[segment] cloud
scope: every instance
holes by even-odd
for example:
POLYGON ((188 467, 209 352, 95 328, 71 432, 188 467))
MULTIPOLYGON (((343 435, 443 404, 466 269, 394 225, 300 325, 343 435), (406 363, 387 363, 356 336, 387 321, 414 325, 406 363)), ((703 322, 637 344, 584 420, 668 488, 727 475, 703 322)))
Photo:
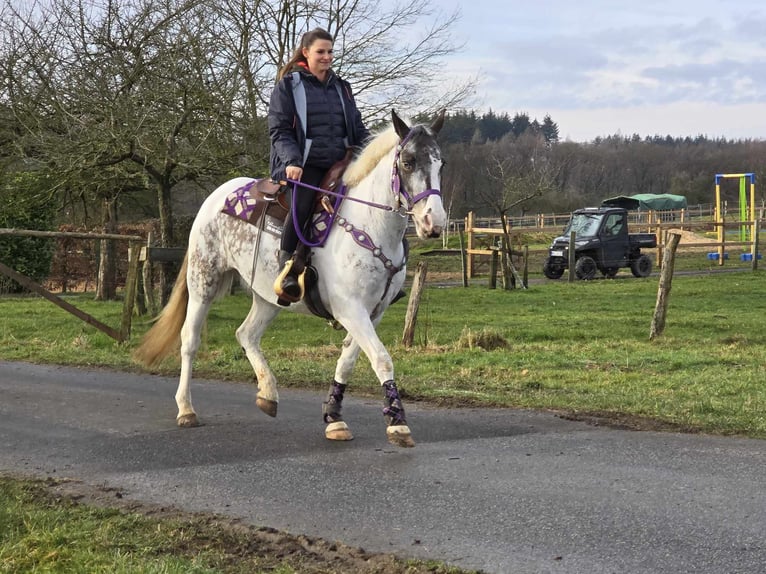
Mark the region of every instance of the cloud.
MULTIPOLYGON (((607 0, 585 0, 575 3, 562 0, 545 0, 532 4, 518 0, 472 0, 470 13, 466 13, 462 34, 467 38, 465 50, 450 58, 446 77, 478 76, 476 105, 512 114, 521 110, 536 118, 535 109, 547 112, 563 127, 555 114, 576 118, 577 114, 612 120, 615 129, 595 133, 615 133, 624 126, 653 127, 663 121, 684 130, 684 135, 710 134, 721 136, 709 123, 721 117, 721 129, 734 133, 732 118, 744 117, 737 110, 761 111, 766 100, 766 9, 761 0, 742 0, 729 5, 716 0, 646 0, 628 5, 607 0), (643 112, 646 122, 635 122, 631 118, 643 112), (691 112, 696 113, 697 130, 691 112)), ((758 128, 748 121, 751 137, 758 128)))

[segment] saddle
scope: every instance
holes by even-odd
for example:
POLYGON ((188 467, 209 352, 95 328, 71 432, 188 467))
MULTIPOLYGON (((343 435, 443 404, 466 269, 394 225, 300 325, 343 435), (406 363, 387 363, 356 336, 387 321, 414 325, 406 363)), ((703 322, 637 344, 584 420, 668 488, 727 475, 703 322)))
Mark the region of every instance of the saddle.
MULTIPOLYGON (((259 227, 273 235, 280 236, 290 210, 286 195, 286 186, 279 182, 275 182, 269 179, 255 179, 227 195, 222 211, 259 227)), ((334 320, 322 303, 317 286, 319 278, 316 270, 311 264, 311 250, 300 243, 294 255, 294 268, 299 274, 304 273, 304 303, 313 314, 329 320, 334 320)), ((348 148, 343 159, 335 163, 327 172, 320 183, 319 189, 334 192, 340 187, 342 176, 354 156, 354 148, 348 148)), ((318 192, 313 213, 333 214, 333 195, 318 192)))
MULTIPOLYGON (((289 212, 289 206, 286 196, 286 187, 283 183, 273 181, 269 179, 255 179, 234 191, 227 196, 222 211, 254 225, 259 225, 264 215, 268 215, 277 220, 284 222, 289 212)), ((341 183, 343 174, 353 158, 354 150, 350 147, 346 152, 344 158, 334 164, 326 173, 319 185, 319 189, 329 191, 334 193, 341 183)), ((324 211, 328 213, 333 213, 333 203, 331 194, 317 193, 314 213, 324 211)), ((281 235, 281 225, 278 230, 265 228, 276 235, 281 235)))

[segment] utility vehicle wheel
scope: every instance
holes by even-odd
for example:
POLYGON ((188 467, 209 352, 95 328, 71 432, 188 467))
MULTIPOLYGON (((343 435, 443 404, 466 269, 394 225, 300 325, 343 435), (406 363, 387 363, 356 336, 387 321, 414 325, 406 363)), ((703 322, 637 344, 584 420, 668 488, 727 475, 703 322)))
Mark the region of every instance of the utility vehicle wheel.
POLYGON ((605 277, 610 278, 614 278, 617 274, 619 270, 619 268, 615 267, 610 267, 603 269, 602 273, 605 277))
POLYGON ((651 274, 652 268, 652 260, 648 255, 642 254, 635 260, 631 264, 631 270, 632 274, 636 277, 647 277, 651 274))
POLYGON ((553 263, 550 258, 547 258, 544 263, 543 268, 543 272, 546 277, 550 279, 560 279, 564 272, 564 265, 553 263))
POLYGON ((585 280, 589 280, 594 278, 597 270, 597 266, 595 260, 589 256, 583 256, 576 260, 575 269, 575 274, 578 279, 585 280))

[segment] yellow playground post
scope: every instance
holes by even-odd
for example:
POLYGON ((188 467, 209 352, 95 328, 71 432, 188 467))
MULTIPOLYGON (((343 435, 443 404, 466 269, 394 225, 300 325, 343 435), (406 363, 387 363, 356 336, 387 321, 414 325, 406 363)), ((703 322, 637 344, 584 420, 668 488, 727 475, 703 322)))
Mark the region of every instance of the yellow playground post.
POLYGON ((715 215, 715 220, 717 232, 718 248, 718 259, 719 265, 724 265, 725 221, 721 195, 721 180, 726 179, 739 179, 739 220, 741 224, 739 228, 739 240, 743 242, 748 241, 748 237, 753 235, 748 232, 753 229, 753 223, 756 219, 755 196, 755 173, 739 173, 737 174, 715 174, 715 181, 716 206, 715 215), (749 200, 748 202, 747 186, 749 182, 749 200))

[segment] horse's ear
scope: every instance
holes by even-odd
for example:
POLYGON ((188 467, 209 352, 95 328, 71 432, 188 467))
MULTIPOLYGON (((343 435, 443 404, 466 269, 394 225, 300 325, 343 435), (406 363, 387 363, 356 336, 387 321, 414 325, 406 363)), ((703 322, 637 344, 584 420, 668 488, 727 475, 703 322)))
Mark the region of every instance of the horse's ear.
POLYGON ((397 134, 402 140, 406 137, 410 130, 410 128, 396 113, 392 108, 392 120, 394 128, 397 134))
POLYGON ((441 130, 444 124, 446 110, 443 108, 439 114, 433 122, 431 126, 431 130, 436 134, 441 130))

